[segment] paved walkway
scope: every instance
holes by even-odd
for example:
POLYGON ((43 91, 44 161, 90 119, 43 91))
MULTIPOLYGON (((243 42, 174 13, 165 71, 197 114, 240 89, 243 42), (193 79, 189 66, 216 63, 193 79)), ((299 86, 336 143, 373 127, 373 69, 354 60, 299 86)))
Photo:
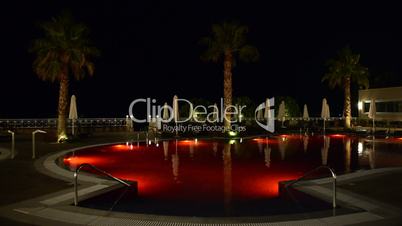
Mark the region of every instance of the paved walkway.
POLYGON ((10 150, 9 150, 5 148, 0 148, 0 161, 9 158, 11 153, 10 150))
MULTIPOLYGON (((30 134, 20 134, 16 133, 15 137, 16 141, 15 145, 16 155, 13 160, 9 159, 0 160, 0 179, 2 182, 0 188, 0 207, 10 204, 33 198, 55 192, 72 187, 71 183, 53 178, 45 175, 37 171, 34 166, 35 160, 32 159, 32 143, 30 134)), ((98 133, 84 139, 78 139, 73 142, 69 143, 58 144, 47 141, 39 135, 37 137, 36 155, 37 159, 44 156, 64 150, 98 143, 119 142, 129 139, 137 139, 136 134, 128 134, 123 132, 115 133, 98 133)), ((9 150, 11 145, 6 136, 0 140, 0 150, 4 149, 9 150)), ((13 225, 12 221, 0 217, 0 225, 13 225)), ((15 222, 15 225, 22 225, 20 223, 15 222)))

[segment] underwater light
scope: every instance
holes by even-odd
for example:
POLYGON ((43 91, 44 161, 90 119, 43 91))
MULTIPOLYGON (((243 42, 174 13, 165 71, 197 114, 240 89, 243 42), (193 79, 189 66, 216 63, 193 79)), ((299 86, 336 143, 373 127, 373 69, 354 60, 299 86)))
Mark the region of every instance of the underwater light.
POLYGON ((334 134, 330 135, 330 137, 345 137, 345 135, 341 134, 334 134))

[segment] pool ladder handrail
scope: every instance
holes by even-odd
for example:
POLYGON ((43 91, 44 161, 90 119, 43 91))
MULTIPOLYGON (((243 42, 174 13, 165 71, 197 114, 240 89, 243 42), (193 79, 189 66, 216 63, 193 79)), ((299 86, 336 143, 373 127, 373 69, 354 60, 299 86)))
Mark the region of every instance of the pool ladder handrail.
POLYGON ((332 179, 332 204, 333 208, 335 208, 337 207, 336 200, 336 174, 333 169, 327 166, 323 165, 309 171, 299 178, 290 182, 285 186, 286 188, 295 184, 299 182, 305 178, 306 177, 319 170, 324 168, 327 169, 328 169, 331 174, 332 179))
POLYGON ((89 167, 98 172, 116 181, 125 186, 130 187, 131 185, 123 180, 113 176, 105 171, 102 170, 88 163, 83 163, 77 167, 74 173, 74 205, 77 206, 78 204, 78 175, 80 171, 83 167, 89 167))

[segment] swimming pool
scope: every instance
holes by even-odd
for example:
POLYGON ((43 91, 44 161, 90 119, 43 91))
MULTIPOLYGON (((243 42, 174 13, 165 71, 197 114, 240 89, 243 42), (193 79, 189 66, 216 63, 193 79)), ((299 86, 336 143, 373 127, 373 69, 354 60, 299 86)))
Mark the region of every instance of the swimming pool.
MULTIPOLYGON (((232 140, 194 139, 141 142, 134 142, 83 149, 66 155, 63 160, 65 166, 74 171, 79 164, 88 163, 94 165, 116 177, 138 182, 138 196, 129 196, 123 198, 121 210, 132 212, 199 216, 241 216, 260 215, 268 212, 277 213, 288 210, 295 204, 278 199, 278 185, 280 181, 292 180, 298 178, 308 171, 322 165, 327 165, 333 168, 339 174, 364 169, 402 165, 402 143, 399 139, 377 140, 373 141, 369 139, 336 134, 325 136, 283 135, 272 137, 245 138, 232 140)), ((311 206, 308 210, 329 209, 330 204, 303 195, 304 204, 311 206)), ((83 206, 92 206, 95 202, 99 207, 108 199, 104 197, 90 202, 83 202, 83 206)))

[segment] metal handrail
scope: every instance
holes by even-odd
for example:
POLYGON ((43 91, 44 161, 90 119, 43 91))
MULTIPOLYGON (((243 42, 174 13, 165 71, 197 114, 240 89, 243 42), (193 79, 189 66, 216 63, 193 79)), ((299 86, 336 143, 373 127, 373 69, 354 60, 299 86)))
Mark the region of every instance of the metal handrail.
POLYGON ((332 204, 333 208, 336 208, 336 174, 333 169, 327 166, 323 165, 324 166, 320 166, 304 174, 304 175, 297 179, 292 181, 287 184, 286 183, 286 188, 295 184, 302 180, 306 177, 312 174, 312 173, 324 168, 329 170, 333 179, 333 189, 332 197, 333 195, 332 204))
POLYGON ((79 165, 75 171, 74 174, 74 205, 77 206, 78 204, 78 175, 80 171, 83 167, 89 167, 102 174, 124 185, 125 186, 129 187, 132 186, 128 183, 120 179, 115 177, 108 173, 92 165, 87 163, 82 163, 84 164, 79 165))

